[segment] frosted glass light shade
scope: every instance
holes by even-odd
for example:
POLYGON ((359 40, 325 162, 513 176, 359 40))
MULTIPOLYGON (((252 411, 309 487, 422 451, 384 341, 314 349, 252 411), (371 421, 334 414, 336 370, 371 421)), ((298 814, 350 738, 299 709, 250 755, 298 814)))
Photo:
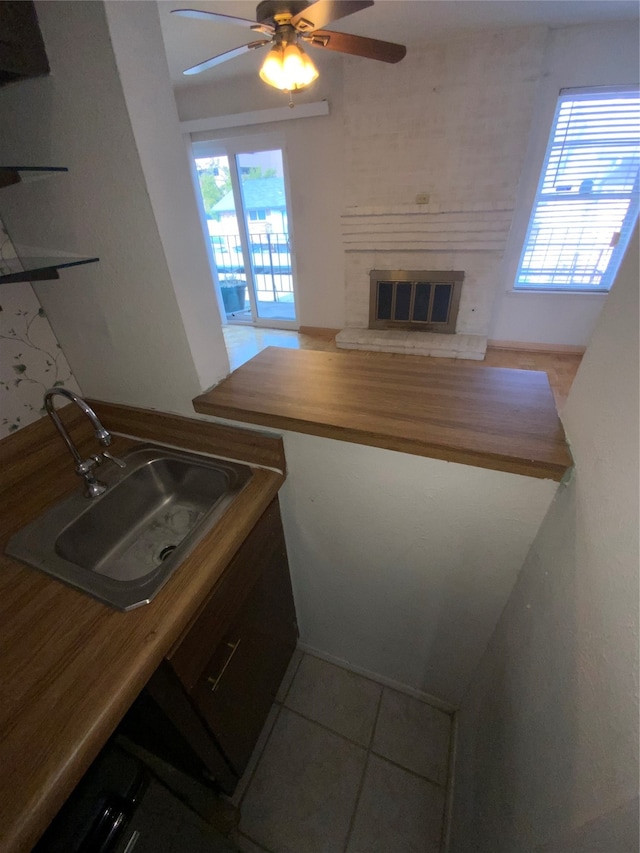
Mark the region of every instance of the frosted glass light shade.
POLYGON ((303 50, 295 43, 285 45, 279 44, 274 46, 267 56, 258 74, 263 81, 280 90, 287 91, 298 91, 310 85, 319 75, 315 66, 303 50))

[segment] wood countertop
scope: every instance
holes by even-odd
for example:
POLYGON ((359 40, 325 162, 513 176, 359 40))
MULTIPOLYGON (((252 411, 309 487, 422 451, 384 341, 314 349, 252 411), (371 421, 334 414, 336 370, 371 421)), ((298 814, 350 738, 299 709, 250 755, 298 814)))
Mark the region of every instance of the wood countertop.
POLYGON ((338 353, 268 347, 217 385, 194 400, 194 410, 213 416, 279 428, 529 476, 560 481, 572 462, 547 376, 544 372, 460 365, 438 365, 419 357, 381 353, 338 353))
MULTIPOLYGON (((2 554, 0 564, 0 850, 9 853, 31 849, 165 655, 181 635, 231 559, 280 488, 284 474, 256 467, 252 478, 212 532, 205 537, 150 604, 124 614, 2 554)), ((0 551, 10 536, 52 504, 79 487, 70 455, 47 417, 0 441, 0 551)), ((107 428, 129 435, 114 438, 112 449, 116 456, 143 439, 283 469, 282 441, 259 433, 154 412, 96 403, 95 408, 107 428)), ((73 405, 61 412, 82 455, 98 449, 89 422, 73 405)))

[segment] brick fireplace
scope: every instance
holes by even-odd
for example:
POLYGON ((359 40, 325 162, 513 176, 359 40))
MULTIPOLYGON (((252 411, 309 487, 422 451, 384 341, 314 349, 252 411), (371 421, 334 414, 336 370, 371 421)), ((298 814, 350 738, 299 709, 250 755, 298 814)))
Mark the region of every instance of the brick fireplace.
POLYGON ((548 35, 543 27, 529 27, 461 35, 412 50, 395 66, 346 59, 344 79, 344 186, 341 225, 345 266, 345 329, 339 335, 341 345, 415 352, 418 344, 430 354, 483 358, 497 295, 505 289, 504 254, 525 161, 535 100, 538 96, 548 35), (465 270, 455 334, 369 329, 369 275, 371 270, 465 270))
POLYGON ((392 207, 348 208, 342 218, 343 239, 346 261, 346 326, 335 339, 339 347, 482 360, 485 354, 492 309, 506 240, 513 212, 511 204, 490 200, 485 202, 414 205, 404 205, 392 207), (462 286, 458 294, 459 302, 455 325, 443 335, 431 329, 416 331, 408 327, 371 328, 371 274, 380 270, 399 272, 410 280, 417 280, 415 273, 421 269, 430 272, 436 271, 441 281, 458 281, 462 286))

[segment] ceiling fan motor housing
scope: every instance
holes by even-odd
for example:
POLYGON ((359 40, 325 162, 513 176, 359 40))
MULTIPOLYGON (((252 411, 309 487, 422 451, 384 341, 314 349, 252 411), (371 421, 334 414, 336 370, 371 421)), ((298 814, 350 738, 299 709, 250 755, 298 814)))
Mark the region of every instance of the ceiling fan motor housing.
POLYGON ((267 23, 273 25, 278 23, 276 16, 287 16, 289 19, 303 10, 311 4, 302 0, 263 0, 258 5, 256 9, 256 20, 260 23, 267 23))

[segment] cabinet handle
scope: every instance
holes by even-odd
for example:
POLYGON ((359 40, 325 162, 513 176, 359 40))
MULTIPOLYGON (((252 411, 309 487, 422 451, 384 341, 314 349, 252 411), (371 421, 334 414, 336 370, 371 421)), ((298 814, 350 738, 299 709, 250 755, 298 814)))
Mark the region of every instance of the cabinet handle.
POLYGON ((211 676, 207 677, 207 683, 211 685, 211 692, 215 692, 218 687, 220 682, 236 651, 240 644, 241 640, 239 639, 234 643, 225 643, 230 648, 230 652, 223 666, 216 678, 211 676))

